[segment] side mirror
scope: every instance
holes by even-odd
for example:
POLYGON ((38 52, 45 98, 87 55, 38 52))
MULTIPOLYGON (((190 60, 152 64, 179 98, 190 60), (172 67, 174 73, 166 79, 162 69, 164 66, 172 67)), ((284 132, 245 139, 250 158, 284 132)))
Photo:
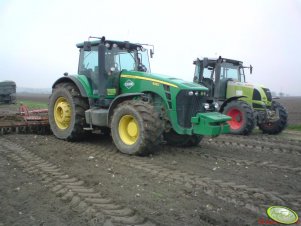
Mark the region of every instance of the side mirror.
POLYGON ((152 49, 150 49, 150 57, 153 58, 154 53, 152 49))
POLYGON ((91 42, 89 41, 85 41, 84 44, 84 51, 91 51, 91 42))
POLYGON ((252 64, 251 66, 250 64, 250 74, 252 74, 253 68, 252 64))

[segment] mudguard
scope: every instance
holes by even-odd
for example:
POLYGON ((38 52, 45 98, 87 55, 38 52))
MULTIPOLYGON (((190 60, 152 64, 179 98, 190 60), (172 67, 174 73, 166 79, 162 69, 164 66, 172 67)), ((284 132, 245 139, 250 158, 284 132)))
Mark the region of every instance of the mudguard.
POLYGON ((107 118, 107 125, 110 125, 110 119, 112 115, 114 110, 117 105, 125 100, 131 99, 132 98, 136 96, 143 96, 146 94, 142 93, 124 93, 126 94, 122 94, 116 97, 111 103, 109 107, 109 110, 107 118))
POLYGON ((70 82, 74 83, 78 88, 81 94, 81 96, 86 97, 88 97, 87 93, 84 87, 80 81, 74 76, 64 76, 66 77, 62 77, 56 80, 52 86, 53 89, 57 84, 61 83, 70 82))
POLYGON ((234 100, 236 100, 240 98, 247 97, 245 96, 235 96, 231 97, 225 100, 221 106, 220 107, 219 113, 220 111, 222 113, 224 109, 225 106, 230 102, 234 100))

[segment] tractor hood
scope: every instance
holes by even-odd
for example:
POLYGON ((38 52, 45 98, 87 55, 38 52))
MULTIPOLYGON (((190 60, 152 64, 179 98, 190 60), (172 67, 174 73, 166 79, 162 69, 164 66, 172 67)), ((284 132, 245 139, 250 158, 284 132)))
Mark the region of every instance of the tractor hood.
POLYGON ((250 102, 257 101, 261 101, 268 105, 269 105, 272 100, 272 98, 270 90, 260 85, 256 85, 248 83, 244 83, 235 81, 229 81, 228 84, 227 92, 227 96, 228 98, 234 96, 245 96, 250 102))
POLYGON ((153 83, 154 84, 159 84, 168 85, 175 88, 191 90, 198 90, 205 91, 209 90, 205 87, 201 85, 183 80, 181 79, 170 76, 160 74, 131 71, 124 71, 121 73, 121 77, 123 78, 136 79, 149 81, 153 83))

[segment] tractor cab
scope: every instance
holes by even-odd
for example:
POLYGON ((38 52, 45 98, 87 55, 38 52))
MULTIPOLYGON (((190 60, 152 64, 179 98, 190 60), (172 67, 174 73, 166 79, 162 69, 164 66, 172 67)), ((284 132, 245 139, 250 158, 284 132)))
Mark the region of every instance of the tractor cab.
MULTIPOLYGON (((114 98, 120 94, 119 85, 120 74, 123 70, 132 71, 141 71, 150 73, 150 67, 148 54, 148 50, 141 45, 125 42, 107 40, 103 37, 98 40, 85 42, 77 44, 77 46, 80 50, 78 72, 79 75, 84 75, 92 88, 92 96, 94 96, 95 104, 105 107, 109 105, 114 98)), ((151 50, 151 57, 153 52, 151 50)))
MULTIPOLYGON (((202 60, 198 59, 194 61, 195 66, 194 82, 201 84, 205 86, 209 89, 209 97, 216 98, 220 100, 225 100, 227 97, 227 85, 232 81, 234 82, 245 83, 245 78, 244 67, 242 62, 219 57, 218 59, 211 59, 205 58, 202 60)), ((250 66, 250 71, 252 71, 252 66, 250 66)))

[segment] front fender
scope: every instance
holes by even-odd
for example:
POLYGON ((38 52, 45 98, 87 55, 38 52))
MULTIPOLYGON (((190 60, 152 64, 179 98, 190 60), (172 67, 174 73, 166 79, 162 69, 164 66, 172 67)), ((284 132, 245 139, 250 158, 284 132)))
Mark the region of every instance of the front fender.
POLYGON ((126 100, 132 99, 133 97, 138 96, 143 96, 146 94, 142 93, 124 93, 126 94, 122 94, 116 97, 111 103, 109 107, 109 109, 107 119, 107 125, 111 126, 110 125, 110 123, 111 117, 112 115, 114 110, 118 104, 126 100))
POLYGON ((224 109, 225 106, 230 102, 234 100, 236 100, 240 98, 246 98, 246 96, 234 96, 232 97, 231 97, 225 100, 221 106, 219 112, 221 112, 222 113, 224 109))

